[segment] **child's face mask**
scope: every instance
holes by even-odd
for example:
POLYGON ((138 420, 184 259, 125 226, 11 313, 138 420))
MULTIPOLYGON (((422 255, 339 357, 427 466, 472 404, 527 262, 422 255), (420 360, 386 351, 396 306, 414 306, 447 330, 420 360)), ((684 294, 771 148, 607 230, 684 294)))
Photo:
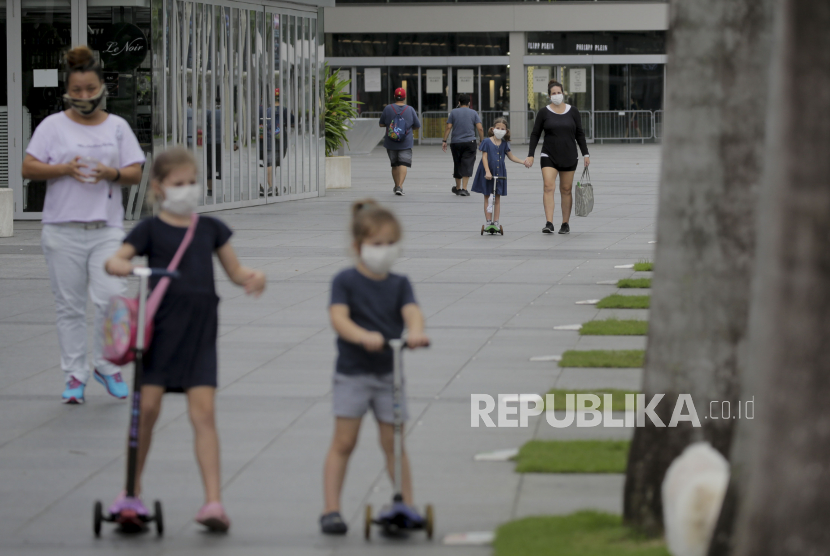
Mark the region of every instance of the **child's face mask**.
POLYGON ((401 248, 400 243, 396 243, 385 245, 373 245, 366 243, 362 244, 360 252, 360 258, 364 265, 372 272, 379 275, 387 274, 401 254, 401 248))
POLYGON ((184 216, 188 216, 195 212, 201 195, 201 184, 191 184, 189 185, 164 187, 165 198, 161 205, 162 209, 177 215, 184 216))
POLYGON ((81 99, 72 97, 66 94, 63 97, 65 104, 83 116, 90 116, 99 108, 106 108, 106 87, 102 85, 98 93, 94 96, 87 99, 81 99))
POLYGON ((500 140, 504 138, 507 132, 507 130, 498 129, 494 129, 494 137, 500 140))

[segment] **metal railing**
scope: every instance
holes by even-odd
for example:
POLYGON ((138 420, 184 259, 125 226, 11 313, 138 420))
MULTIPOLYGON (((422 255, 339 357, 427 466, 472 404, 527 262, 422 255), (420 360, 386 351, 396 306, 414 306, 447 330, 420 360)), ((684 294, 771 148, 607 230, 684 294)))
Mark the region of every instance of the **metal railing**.
POLYGON ((663 109, 654 111, 653 116, 654 127, 653 125, 654 132, 654 138, 660 142, 663 138, 663 109))
POLYGON ((642 143, 654 137, 654 116, 652 112, 647 110, 624 110, 620 111, 595 111, 593 115, 594 119, 594 140, 617 140, 638 141, 642 143))

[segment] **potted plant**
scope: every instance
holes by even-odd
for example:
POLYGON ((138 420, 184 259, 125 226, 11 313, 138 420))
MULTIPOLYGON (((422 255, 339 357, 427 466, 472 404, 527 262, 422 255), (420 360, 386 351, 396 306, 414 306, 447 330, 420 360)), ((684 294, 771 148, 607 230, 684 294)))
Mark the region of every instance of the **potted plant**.
POLYGON ((352 99, 352 95, 347 93, 351 79, 341 79, 339 71, 333 71, 326 63, 324 76, 325 90, 325 106, 324 115, 326 162, 326 189, 351 187, 350 156, 335 156, 348 143, 347 131, 352 127, 351 120, 357 117, 356 104, 352 99))

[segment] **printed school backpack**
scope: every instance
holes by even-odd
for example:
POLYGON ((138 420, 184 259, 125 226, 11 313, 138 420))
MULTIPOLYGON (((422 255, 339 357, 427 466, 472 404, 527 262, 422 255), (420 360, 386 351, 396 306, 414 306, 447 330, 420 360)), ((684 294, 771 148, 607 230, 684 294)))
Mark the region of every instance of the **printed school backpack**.
POLYGON ((406 120, 402 117, 409 106, 404 106, 402 111, 399 114, 395 109, 394 105, 390 105, 395 115, 391 122, 388 124, 387 135, 390 140, 397 142, 403 141, 407 133, 406 124, 406 120))

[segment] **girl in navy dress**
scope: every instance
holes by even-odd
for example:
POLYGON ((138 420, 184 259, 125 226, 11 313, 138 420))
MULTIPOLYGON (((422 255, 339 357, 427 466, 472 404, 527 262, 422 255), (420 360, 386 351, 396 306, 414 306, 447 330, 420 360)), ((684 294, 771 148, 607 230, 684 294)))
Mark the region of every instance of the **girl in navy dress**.
MULTIPOLYGON (((141 411, 136 486, 136 494, 140 493, 141 475, 151 442, 152 430, 160 412, 162 395, 166 392, 183 392, 187 394, 189 416, 194 429, 195 450, 205 489, 205 502, 195 520, 212 531, 225 531, 231 526, 220 499, 220 460, 214 406, 217 383, 217 353, 218 303, 213 274, 213 254, 216 253, 231 281, 245 288, 246 293, 259 296, 265 288, 265 276, 262 272, 241 266, 229 241, 232 231, 218 219, 202 216, 198 221, 193 238, 178 266, 179 278, 171 281, 155 315, 152 341, 147 352, 141 390, 141 411)), ((161 203, 160 215, 142 221, 129 233, 120 249, 105 265, 107 272, 116 276, 129 276, 133 269, 131 258, 147 255, 149 267, 167 267, 182 241, 202 193, 198 182, 196 161, 186 148, 175 148, 158 155, 152 169, 152 190, 161 203)), ((128 505, 140 514, 148 512, 139 498, 129 499, 123 491, 109 510, 115 514, 122 505, 128 505)), ((159 281, 151 279, 151 287, 159 281)))
POLYGON ((518 164, 524 164, 525 160, 520 160, 513 155, 510 148, 510 135, 506 118, 498 118, 488 132, 488 138, 484 139, 479 148, 483 153, 482 159, 478 167, 471 191, 484 194, 484 209, 486 224, 499 225, 498 221, 500 210, 500 197, 507 194, 507 187, 505 157, 518 164), (489 195, 493 194, 494 182, 497 182, 492 216, 487 212, 489 195))

